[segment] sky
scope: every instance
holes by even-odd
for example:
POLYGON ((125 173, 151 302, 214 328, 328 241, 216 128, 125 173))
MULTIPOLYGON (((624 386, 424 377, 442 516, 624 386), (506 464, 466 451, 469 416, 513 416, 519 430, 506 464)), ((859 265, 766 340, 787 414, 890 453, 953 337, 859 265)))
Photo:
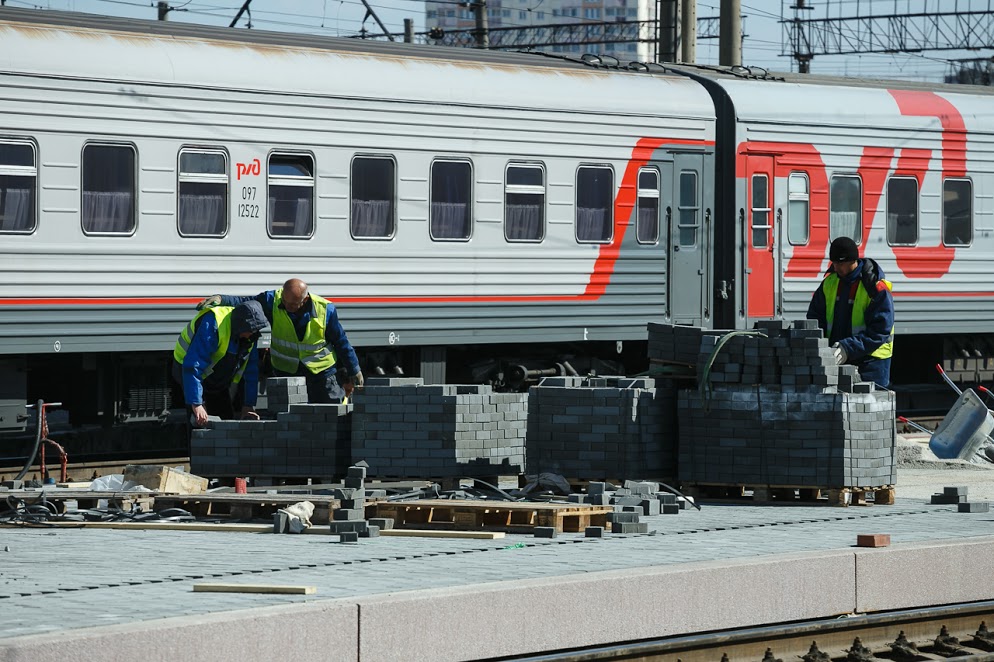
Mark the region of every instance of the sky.
MULTIPOLYGON (((253 0, 250 6, 252 27, 256 29, 312 33, 333 36, 353 36, 362 29, 365 8, 360 0, 253 0)), ((816 56, 810 65, 812 73, 915 80, 940 81, 949 70, 949 58, 994 57, 994 49, 977 51, 930 51, 922 53, 816 56)), ((786 19, 793 17, 792 0, 741 0, 743 19, 743 64, 760 66, 775 71, 788 71, 796 67, 790 58, 781 55, 781 11, 786 19)), ((808 0, 807 4, 815 8, 807 14, 812 18, 850 16, 857 11, 875 13, 934 11, 936 7, 992 11, 989 21, 994 21, 994 0, 808 0)), ((6 0, 8 6, 85 12, 108 15, 155 19, 157 14, 154 0, 6 0)), ((175 10, 169 13, 169 20, 203 24, 228 26, 244 0, 169 0, 175 10)), ((403 32, 403 18, 414 18, 417 33, 426 30, 423 0, 366 0, 391 32, 403 32)), ((701 39, 697 45, 697 61, 706 64, 718 64, 718 39, 701 39)), ((698 0, 697 17, 718 16, 720 0, 698 0)), ((374 20, 370 18, 365 21, 365 28, 373 34, 381 32, 374 20)), ((247 14, 239 21, 238 28, 244 29, 248 22, 247 14)), ((534 0, 537 7, 544 0, 534 0)))

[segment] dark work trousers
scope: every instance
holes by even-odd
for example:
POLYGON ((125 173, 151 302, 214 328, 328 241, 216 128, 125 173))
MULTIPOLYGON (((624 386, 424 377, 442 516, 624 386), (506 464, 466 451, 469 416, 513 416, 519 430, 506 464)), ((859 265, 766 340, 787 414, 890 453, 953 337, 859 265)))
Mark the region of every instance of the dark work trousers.
POLYGON ((306 381, 308 402, 312 404, 340 404, 345 397, 345 392, 338 382, 336 368, 332 367, 317 374, 311 373, 301 362, 296 373, 291 374, 276 370, 275 374, 279 377, 304 377, 306 381))

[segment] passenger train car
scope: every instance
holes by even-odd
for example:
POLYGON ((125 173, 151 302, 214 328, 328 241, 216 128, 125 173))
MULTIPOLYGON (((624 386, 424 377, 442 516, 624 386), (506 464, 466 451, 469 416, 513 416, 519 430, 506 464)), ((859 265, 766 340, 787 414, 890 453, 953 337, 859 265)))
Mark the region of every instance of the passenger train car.
POLYGON ((757 319, 801 317, 825 267, 829 238, 850 233, 893 279, 898 312, 898 353, 917 346, 941 355, 943 336, 983 349, 992 319, 992 100, 988 90, 771 75, 756 70, 604 63, 598 58, 565 59, 534 53, 508 54, 247 31, 2 8, 0 20, 0 428, 13 427, 26 399, 62 400, 76 422, 138 420, 169 408, 169 352, 197 302, 211 293, 254 294, 298 276, 335 303, 367 374, 402 371, 436 380, 477 380, 520 389, 530 376, 560 371, 644 369, 646 322, 659 321, 723 328, 750 328, 757 319))

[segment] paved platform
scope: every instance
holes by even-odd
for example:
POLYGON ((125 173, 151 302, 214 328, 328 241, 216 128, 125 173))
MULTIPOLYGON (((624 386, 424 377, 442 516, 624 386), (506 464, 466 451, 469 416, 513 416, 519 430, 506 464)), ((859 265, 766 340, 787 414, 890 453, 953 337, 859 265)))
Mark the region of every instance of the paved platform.
POLYGON ((994 482, 994 472, 934 471, 927 477, 917 469, 900 473, 896 505, 866 507, 715 505, 647 519, 652 533, 591 538, 566 533, 551 541, 515 534, 495 541, 397 538, 364 539, 358 544, 340 544, 335 536, 188 532, 0 528, 0 661, 21 660, 318 660, 443 660, 478 659, 809 618, 994 598, 994 581, 974 570, 994 555, 994 513, 960 514, 954 506, 926 506, 927 494, 975 478, 984 489, 994 482), (317 594, 304 596, 192 592, 199 581, 316 586, 317 594), (857 533, 890 533, 893 546, 883 549, 855 549, 857 533), (927 493, 916 499, 902 495, 901 480, 908 480, 927 493))

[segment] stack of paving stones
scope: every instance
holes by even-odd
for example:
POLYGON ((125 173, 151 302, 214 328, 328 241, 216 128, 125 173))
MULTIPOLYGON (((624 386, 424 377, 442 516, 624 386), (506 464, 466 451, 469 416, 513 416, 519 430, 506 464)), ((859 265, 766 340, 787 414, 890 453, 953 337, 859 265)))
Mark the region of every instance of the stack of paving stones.
POLYGON ((359 537, 378 537, 381 528, 392 528, 392 520, 367 521, 365 516, 366 496, 365 482, 367 467, 364 462, 348 467, 343 487, 334 489, 331 494, 340 500, 340 506, 332 512, 332 519, 330 523, 330 533, 340 535, 340 542, 357 542, 359 537))
POLYGON ((250 476, 254 477, 297 478, 309 477, 327 479, 342 475, 351 463, 351 413, 354 405, 306 404, 306 389, 303 378, 290 378, 272 378, 267 380, 268 410, 276 416, 276 420, 250 420, 210 421, 207 429, 193 430, 191 437, 191 471, 198 475, 214 477, 250 476))
MULTIPOLYGON (((715 351, 726 332, 702 333, 696 361, 699 382, 709 376, 706 389, 682 390, 679 395, 678 475, 681 482, 689 483, 837 488, 890 486, 896 482, 895 398, 893 392, 875 389, 872 383, 860 382, 855 366, 835 364, 833 352, 814 320, 800 320, 791 325, 779 320, 758 323, 757 328, 764 336, 732 335, 715 351)), ((674 355, 687 356, 689 347, 674 348, 674 355)))
POLYGON ((965 486, 948 486, 943 488, 943 492, 933 494, 931 498, 931 504, 952 505, 957 505, 958 512, 973 513, 985 513, 989 512, 989 503, 976 501, 972 502, 968 500, 968 488, 965 486))
POLYGON ((669 382, 658 392, 654 379, 615 377, 549 377, 529 390, 527 445, 528 471, 531 475, 546 472, 584 480, 638 476, 665 480, 675 474, 675 435, 667 435, 675 425, 675 386, 669 382), (661 441, 668 437, 673 439, 672 445, 661 441))
POLYGON ((369 462, 370 474, 379 477, 420 478, 489 477, 522 473, 524 469, 528 395, 517 393, 495 393, 488 385, 424 385, 421 378, 372 378, 367 380, 363 393, 356 401, 352 432, 352 455, 369 462))
MULTIPOLYGON (((640 517, 664 514, 677 514, 688 505, 686 501, 669 492, 661 491, 659 483, 648 481, 626 481, 624 487, 619 489, 610 489, 608 482, 589 482, 586 494, 571 494, 568 498, 568 502, 597 505, 611 505, 615 510, 607 516, 611 533, 648 533, 648 524, 640 521, 640 517)), ((585 531, 586 537, 601 537, 603 533, 602 527, 589 527, 585 531)))

